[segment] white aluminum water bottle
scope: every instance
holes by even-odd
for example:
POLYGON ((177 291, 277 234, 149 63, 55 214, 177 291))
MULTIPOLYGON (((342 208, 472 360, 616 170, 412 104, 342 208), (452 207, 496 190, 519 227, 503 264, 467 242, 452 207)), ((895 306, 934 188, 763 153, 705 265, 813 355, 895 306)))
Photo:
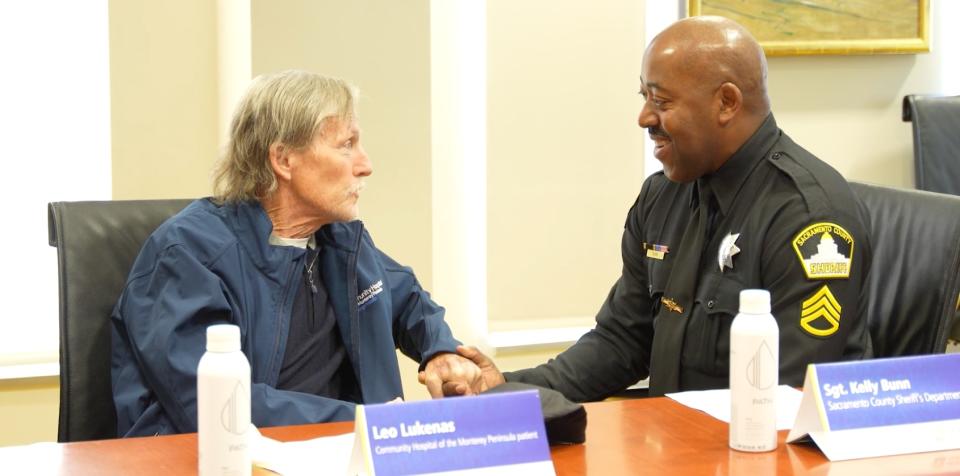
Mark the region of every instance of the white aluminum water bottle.
POLYGON ((239 327, 233 325, 212 325, 207 328, 206 351, 199 362, 197 384, 199 476, 251 475, 251 457, 248 441, 251 416, 250 378, 251 372, 248 360, 241 350, 239 327))
POLYGON ((779 370, 779 329, 776 321, 770 313, 770 295, 768 291, 759 289, 747 289, 740 292, 740 311, 733 321, 730 332, 730 346, 729 373, 731 408, 731 418, 729 430, 729 446, 736 450, 754 452, 773 451, 777 446, 776 411, 776 398, 779 370))

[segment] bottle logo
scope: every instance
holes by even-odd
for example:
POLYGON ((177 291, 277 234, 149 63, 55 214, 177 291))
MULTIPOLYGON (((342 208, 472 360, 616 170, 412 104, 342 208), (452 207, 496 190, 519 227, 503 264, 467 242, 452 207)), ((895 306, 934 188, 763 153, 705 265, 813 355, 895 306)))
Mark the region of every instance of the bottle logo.
POLYGON ((245 434, 250 425, 244 423, 241 428, 240 409, 250 405, 248 394, 241 381, 237 381, 229 398, 221 411, 220 418, 221 423, 224 429, 232 434, 241 435, 245 434))
POLYGON ((764 339, 761 344, 748 363, 746 370, 746 376, 748 383, 752 386, 761 390, 769 389, 775 382, 778 369, 774 368, 772 372, 767 369, 770 367, 775 367, 776 361, 770 348, 764 339))

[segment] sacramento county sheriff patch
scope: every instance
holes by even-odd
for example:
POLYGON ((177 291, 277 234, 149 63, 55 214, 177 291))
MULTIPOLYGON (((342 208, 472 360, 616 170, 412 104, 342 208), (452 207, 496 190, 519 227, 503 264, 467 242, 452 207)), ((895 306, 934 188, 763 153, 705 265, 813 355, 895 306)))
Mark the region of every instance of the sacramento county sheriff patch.
POLYGON ((826 279, 849 278, 854 247, 854 239, 845 229, 834 223, 821 222, 810 225, 799 232, 793 240, 793 246, 799 258, 808 279, 826 279))

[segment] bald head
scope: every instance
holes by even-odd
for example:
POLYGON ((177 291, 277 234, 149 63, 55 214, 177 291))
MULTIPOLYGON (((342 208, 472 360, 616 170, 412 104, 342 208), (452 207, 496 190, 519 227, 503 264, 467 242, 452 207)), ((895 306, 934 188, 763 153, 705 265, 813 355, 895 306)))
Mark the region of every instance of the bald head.
POLYGON ((642 63, 641 94, 646 98, 637 123, 646 130, 655 144, 654 155, 663 164, 666 177, 677 182, 689 182, 717 170, 753 135, 771 112, 766 90, 766 63, 762 49, 746 29, 731 20, 719 17, 692 17, 675 23, 655 37, 647 49, 642 63))
POLYGON ((764 118, 770 109, 766 88, 767 65, 762 48, 749 32, 739 24, 724 17, 710 16, 697 16, 681 20, 673 24, 656 36, 646 50, 646 56, 655 56, 671 65, 677 74, 697 79, 696 83, 703 88, 713 89, 727 82, 737 85, 743 95, 744 112, 764 118))

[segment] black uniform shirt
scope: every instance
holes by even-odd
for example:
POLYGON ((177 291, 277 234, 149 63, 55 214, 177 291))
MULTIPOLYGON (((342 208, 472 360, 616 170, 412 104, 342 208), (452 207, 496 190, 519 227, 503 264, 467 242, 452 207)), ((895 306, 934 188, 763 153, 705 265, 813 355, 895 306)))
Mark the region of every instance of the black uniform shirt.
POLYGON ((649 375, 651 363, 680 358, 679 390, 728 387, 729 332, 732 319, 738 313, 740 291, 751 287, 770 290, 772 310, 780 329, 780 383, 801 386, 807 364, 869 357, 871 353, 866 318, 866 295, 862 292, 871 256, 864 217, 848 184, 835 170, 796 144, 778 128, 771 113, 755 133, 718 171, 689 184, 672 183, 660 172, 648 178, 627 217, 622 243, 623 270, 598 314, 596 327, 555 359, 537 368, 506 374, 507 379, 554 388, 576 401, 601 399, 649 375), (671 261, 698 201, 698 189, 708 189, 710 236, 705 238, 693 304, 681 347, 674 346, 662 355, 651 355, 657 324, 656 319, 671 270, 671 261))

